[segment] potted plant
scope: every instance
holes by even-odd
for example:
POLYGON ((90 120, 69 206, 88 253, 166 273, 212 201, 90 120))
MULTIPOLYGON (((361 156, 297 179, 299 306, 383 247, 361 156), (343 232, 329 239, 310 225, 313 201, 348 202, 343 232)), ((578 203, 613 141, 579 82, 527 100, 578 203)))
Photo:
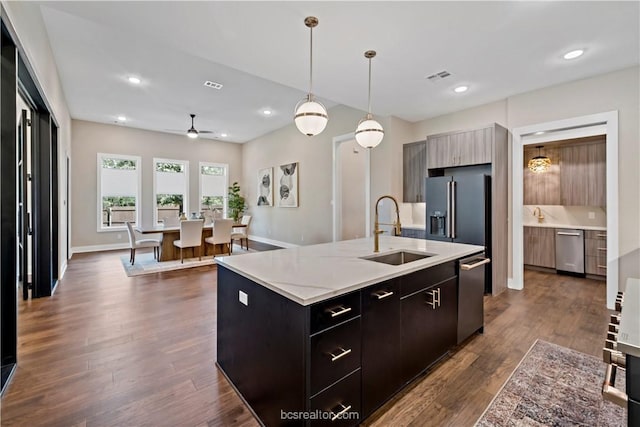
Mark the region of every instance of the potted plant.
POLYGON ((246 209, 246 202, 244 197, 240 195, 240 188, 239 183, 235 182, 229 187, 228 198, 228 206, 229 214, 233 219, 236 224, 239 220, 239 219, 242 214, 246 209))

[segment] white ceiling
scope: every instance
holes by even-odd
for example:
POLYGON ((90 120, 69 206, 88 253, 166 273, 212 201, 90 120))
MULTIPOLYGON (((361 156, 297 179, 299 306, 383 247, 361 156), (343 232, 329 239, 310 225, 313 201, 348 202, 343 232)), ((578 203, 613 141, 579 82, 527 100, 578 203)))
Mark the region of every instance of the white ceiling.
POLYGON ((364 110, 367 106, 367 64, 363 51, 373 49, 379 53, 373 61, 372 108, 374 115, 392 115, 412 122, 498 100, 519 93, 640 64, 640 2, 630 2, 320 2, 255 2, 233 1, 197 2, 45 2, 40 7, 60 74, 72 118, 113 124, 119 114, 127 116, 126 126, 162 131, 173 129, 185 132, 190 125, 188 113, 197 113, 196 128, 215 131, 212 137, 242 143, 291 123, 295 105, 308 91, 309 31, 302 22, 307 15, 317 16, 320 24, 314 31, 314 93, 329 107, 340 104, 364 110), (584 56, 570 62, 561 58, 564 53, 575 48, 586 48, 584 56), (434 84, 425 76, 445 70, 453 75, 434 84), (126 82, 129 75, 141 76, 143 83, 137 88, 126 82), (220 91, 202 86, 206 79, 224 84, 220 91), (471 87, 465 94, 456 94, 451 90, 462 83, 471 87), (266 118, 260 111, 270 107, 275 114, 266 118))

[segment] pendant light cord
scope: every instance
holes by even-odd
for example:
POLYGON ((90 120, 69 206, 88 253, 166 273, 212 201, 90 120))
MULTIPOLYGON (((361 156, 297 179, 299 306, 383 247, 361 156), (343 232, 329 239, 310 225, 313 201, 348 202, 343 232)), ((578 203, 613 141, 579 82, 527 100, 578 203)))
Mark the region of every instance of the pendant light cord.
POLYGON ((310 78, 309 97, 309 101, 311 101, 312 93, 312 86, 313 66, 313 27, 310 27, 310 78))
POLYGON ((368 94, 368 110, 369 116, 371 113, 371 58, 369 58, 369 75, 368 94))

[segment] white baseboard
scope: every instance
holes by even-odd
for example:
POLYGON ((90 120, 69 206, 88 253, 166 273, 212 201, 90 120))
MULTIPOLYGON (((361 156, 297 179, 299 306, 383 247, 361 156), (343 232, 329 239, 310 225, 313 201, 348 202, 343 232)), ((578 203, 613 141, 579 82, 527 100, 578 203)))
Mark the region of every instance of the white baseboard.
POLYGON ((130 244, 126 243, 118 243, 116 244, 94 245, 74 247, 71 248, 71 254, 80 253, 94 252, 115 250, 128 249, 130 244))
POLYGON ((289 248, 298 247, 299 245, 294 244, 280 241, 262 237, 253 235, 249 235, 249 239, 258 242, 269 244, 276 246, 278 246, 284 248, 289 248))
POLYGON ((66 272, 68 265, 66 259, 60 267, 59 280, 61 280, 64 276, 66 272))

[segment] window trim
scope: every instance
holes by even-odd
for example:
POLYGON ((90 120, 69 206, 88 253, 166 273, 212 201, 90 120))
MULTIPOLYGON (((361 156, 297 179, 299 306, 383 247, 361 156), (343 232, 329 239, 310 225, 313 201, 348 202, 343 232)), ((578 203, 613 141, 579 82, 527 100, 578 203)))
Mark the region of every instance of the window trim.
MULTIPOLYGON (((205 162, 199 162, 198 171, 199 186, 198 199, 198 210, 200 210, 202 197, 202 186, 203 188, 202 179, 203 175, 201 171, 203 166, 217 167, 221 167, 225 169, 225 188, 229 188, 229 164, 225 163, 205 162)), ((223 194, 223 217, 226 218, 227 216, 228 202, 228 191, 223 194)))
POLYGON ((114 226, 102 227, 102 198, 103 198, 101 189, 102 177, 102 163, 105 158, 113 158, 125 160, 132 160, 136 162, 136 176, 137 174, 136 184, 137 188, 135 193, 136 201, 136 213, 135 211, 136 224, 140 224, 141 218, 141 210, 142 200, 141 196, 142 180, 142 160, 141 156, 106 153, 97 152, 97 206, 97 233, 110 232, 119 232, 126 230, 126 226, 114 226))
POLYGON ((185 185, 183 196, 183 208, 185 213, 189 216, 189 192, 190 188, 189 165, 189 161, 187 160, 160 158, 154 158, 152 163, 153 183, 152 205, 153 215, 153 224, 159 225, 158 221, 157 190, 157 174, 156 167, 157 163, 176 163, 184 165, 185 185))

